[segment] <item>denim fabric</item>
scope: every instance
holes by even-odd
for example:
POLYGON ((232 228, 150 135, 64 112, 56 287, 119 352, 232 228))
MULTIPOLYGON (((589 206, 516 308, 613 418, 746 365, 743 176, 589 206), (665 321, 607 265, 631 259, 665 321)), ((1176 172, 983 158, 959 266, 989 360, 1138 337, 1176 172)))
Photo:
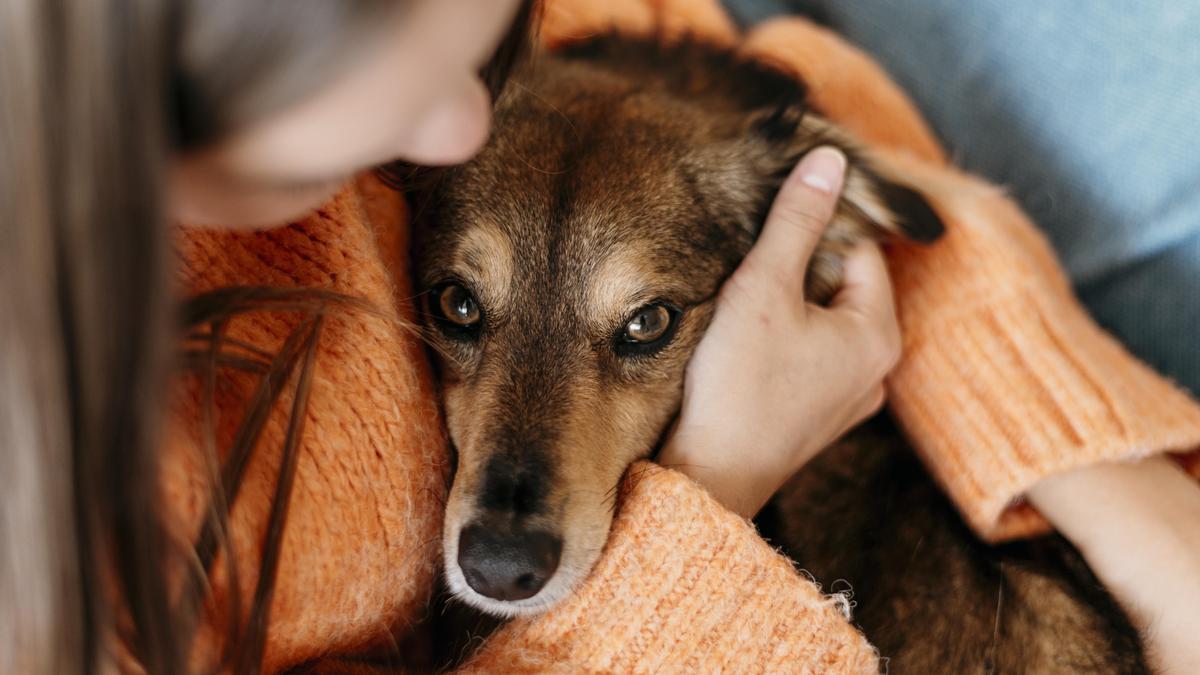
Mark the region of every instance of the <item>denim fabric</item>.
POLYGON ((1200 2, 1169 0, 725 0, 742 23, 752 23, 777 13, 804 13, 826 23, 874 55, 916 101, 958 164, 1007 188, 1051 238, 1082 299, 1098 320, 1159 371, 1200 393, 1200 2))

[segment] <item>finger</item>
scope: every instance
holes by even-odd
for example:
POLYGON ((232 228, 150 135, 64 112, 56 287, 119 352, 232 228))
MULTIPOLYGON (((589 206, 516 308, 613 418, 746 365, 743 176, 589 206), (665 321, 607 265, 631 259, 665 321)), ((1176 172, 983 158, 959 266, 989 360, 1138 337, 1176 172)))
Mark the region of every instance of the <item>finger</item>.
POLYGON ((885 259, 879 246, 875 242, 863 241, 845 257, 843 268, 843 285, 830 303, 830 309, 849 309, 857 311, 874 318, 884 318, 895 313, 895 304, 892 286, 885 259))
POLYGON ((865 242, 855 248, 844 260, 844 285, 831 302, 830 310, 842 320, 849 335, 857 336, 861 361, 881 376, 890 372, 900 360, 902 348, 901 332, 891 283, 886 263, 877 244, 865 242))
POLYGON ((757 241, 747 258, 745 267, 771 275, 799 294, 803 294, 804 280, 809 261, 835 210, 842 186, 846 164, 845 155, 834 147, 824 146, 810 152, 803 158, 784 182, 773 204, 757 241))

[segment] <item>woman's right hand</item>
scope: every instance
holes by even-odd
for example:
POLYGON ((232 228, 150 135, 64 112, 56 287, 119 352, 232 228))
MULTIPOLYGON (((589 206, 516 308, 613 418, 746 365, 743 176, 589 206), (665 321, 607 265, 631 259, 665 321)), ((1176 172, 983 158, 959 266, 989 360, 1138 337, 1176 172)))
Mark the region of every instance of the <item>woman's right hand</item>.
POLYGON ((834 212, 843 181, 846 158, 834 148, 819 148, 806 155, 785 181, 753 249, 721 289, 711 325, 689 363, 679 421, 660 454, 659 462, 699 481, 722 504, 745 517, 752 517, 786 480, 822 449, 881 408, 884 398, 883 380, 900 358, 900 336, 889 277, 879 246, 864 242, 845 260, 845 285, 827 308, 806 303, 803 283, 810 258, 834 212))

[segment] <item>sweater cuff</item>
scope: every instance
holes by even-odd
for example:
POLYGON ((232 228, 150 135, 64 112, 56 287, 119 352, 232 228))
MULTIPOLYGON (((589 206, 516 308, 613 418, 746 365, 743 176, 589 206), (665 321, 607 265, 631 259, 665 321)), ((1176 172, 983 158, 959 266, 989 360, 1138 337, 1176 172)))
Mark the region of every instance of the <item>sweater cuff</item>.
POLYGON ((481 672, 529 672, 572 667, 608 672, 719 669, 734 672, 878 672, 878 657, 862 635, 847 622, 840 596, 824 597, 816 585, 798 575, 790 561, 774 551, 759 537, 751 525, 719 506, 701 487, 683 475, 648 462, 639 462, 630 469, 623 487, 622 504, 601 559, 583 585, 561 605, 541 616, 515 620, 492 637, 464 669, 481 672))
POLYGON ((1047 532, 1050 525, 1020 498, 1042 478, 1101 462, 1134 461, 1156 453, 1175 452, 1185 468, 1196 474, 1200 466, 1200 407, 1188 395, 1127 352, 1116 340, 1099 328, 1075 298, 1047 242, 1017 208, 998 191, 944 169, 934 178, 912 161, 906 170, 921 179, 948 223, 947 237, 931 248, 900 247, 891 258, 905 343, 903 360, 889 380, 889 403, 898 421, 933 474, 960 509, 969 525, 987 540, 1000 541, 1047 532))

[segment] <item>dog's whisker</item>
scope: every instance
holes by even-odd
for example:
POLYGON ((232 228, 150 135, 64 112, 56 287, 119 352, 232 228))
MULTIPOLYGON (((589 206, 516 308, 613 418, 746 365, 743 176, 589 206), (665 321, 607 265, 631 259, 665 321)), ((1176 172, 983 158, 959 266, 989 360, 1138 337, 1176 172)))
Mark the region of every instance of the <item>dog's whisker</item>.
POLYGON ((440 339, 433 329, 426 326, 417 326, 415 334, 431 349, 440 357, 450 362, 457 368, 462 368, 464 364, 460 358, 442 344, 440 339))
POLYGON ((531 88, 518 81, 514 81, 513 85, 518 88, 527 93, 532 97, 542 103, 548 108, 554 112, 575 131, 575 124, 569 115, 562 111, 562 109, 541 95, 531 88))

